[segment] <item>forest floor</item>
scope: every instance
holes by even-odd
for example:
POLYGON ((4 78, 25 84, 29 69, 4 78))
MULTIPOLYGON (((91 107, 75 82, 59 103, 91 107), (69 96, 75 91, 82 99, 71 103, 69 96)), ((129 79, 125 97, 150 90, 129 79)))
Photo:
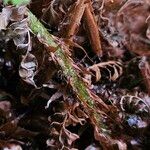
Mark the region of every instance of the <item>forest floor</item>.
POLYGON ((23 2, 19 0, 3 0, 0 4, 0 149, 9 150, 76 150, 144 150, 148 150, 150 146, 150 0, 31 0, 33 1, 26 0, 23 2))

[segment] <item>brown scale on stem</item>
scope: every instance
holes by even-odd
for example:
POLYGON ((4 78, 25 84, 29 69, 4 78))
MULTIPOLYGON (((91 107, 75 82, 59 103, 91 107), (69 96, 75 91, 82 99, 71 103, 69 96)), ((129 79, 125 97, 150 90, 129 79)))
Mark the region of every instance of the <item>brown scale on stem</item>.
POLYGON ((63 34, 63 37, 68 38, 70 39, 68 40, 73 40, 73 37, 77 32, 80 25, 81 19, 84 19, 84 22, 87 29, 87 33, 91 44, 91 46, 93 50, 96 55, 100 56, 102 55, 102 51, 100 37, 99 33, 98 26, 95 20, 93 9, 91 2, 91 1, 82 0, 78 0, 75 5, 71 8, 69 13, 67 15, 63 22, 69 22, 69 23, 66 28, 64 28, 64 24, 60 30, 60 34, 64 33, 63 34), (65 30, 65 33, 64 31, 65 30))
POLYGON ((85 25, 87 29, 88 36, 90 40, 91 46, 93 50, 95 53, 96 54, 99 56, 103 55, 102 54, 102 51, 100 37, 97 23, 96 23, 93 10, 92 7, 91 1, 89 2, 88 2, 86 7, 85 10, 83 18, 84 19, 85 25))
POLYGON ((82 18, 85 8, 86 4, 85 3, 86 0, 77 0, 77 2, 72 7, 65 18, 63 22, 62 27, 60 30, 60 34, 63 34, 63 37, 68 38, 71 40, 72 40, 72 38, 76 33, 78 29, 79 25, 80 27, 80 22, 82 18), (67 24, 64 22, 69 22, 66 27, 64 27, 65 25, 63 24, 67 24))

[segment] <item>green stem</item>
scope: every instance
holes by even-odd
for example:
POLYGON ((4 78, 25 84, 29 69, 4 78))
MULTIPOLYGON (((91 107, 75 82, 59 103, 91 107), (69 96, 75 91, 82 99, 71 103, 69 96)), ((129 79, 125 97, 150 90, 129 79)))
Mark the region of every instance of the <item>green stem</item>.
POLYGON ((55 49, 54 55, 55 55, 59 64, 62 69, 65 76, 70 80, 70 84, 71 84, 74 91, 82 102, 86 102, 87 105, 92 109, 94 108, 94 104, 93 101, 89 95, 87 88, 84 82, 79 78, 77 73, 73 66, 72 67, 72 62, 69 58, 64 50, 56 43, 54 38, 46 29, 37 19, 31 12, 28 12, 29 24, 29 26, 33 33, 39 37, 40 37, 40 40, 47 45, 47 46, 53 48, 51 49, 55 49))
MULTIPOLYGON (((42 42, 48 47, 50 47, 49 50, 52 49, 54 50, 55 49, 54 55, 55 55, 60 66, 61 67, 64 74, 70 81, 70 83, 74 91, 78 97, 82 102, 86 103, 89 108, 94 109, 95 109, 95 107, 93 99, 87 88, 87 87, 84 82, 81 78, 80 79, 76 70, 73 66, 73 62, 70 59, 67 54, 63 49, 56 41, 54 37, 54 36, 51 35, 43 25, 29 10, 28 12, 28 19, 29 26, 33 33, 33 34, 37 35, 42 42)), ((106 107, 107 107, 105 103, 102 104, 106 107)))
MULTIPOLYGON (((101 119, 101 117, 99 113, 97 113, 97 105, 95 101, 95 97, 98 98, 97 96, 93 97, 91 91, 89 90, 84 82, 81 77, 80 78, 76 70, 73 66, 73 62, 69 57, 65 50, 64 51, 63 47, 58 44, 58 42, 56 42, 56 38, 50 34, 38 19, 29 11, 28 12, 28 19, 29 27, 33 33, 33 34, 37 35, 37 36, 42 43, 43 43, 50 49, 47 49, 51 52, 53 52, 56 58, 58 63, 62 70, 64 75, 65 75, 69 82, 72 87, 73 90, 80 101, 88 110, 87 111, 90 116, 89 117, 95 126, 96 125, 100 130, 104 124, 100 121, 101 119), (51 51, 51 49, 55 49, 55 51, 51 51)), ((104 110, 108 110, 107 106, 102 100, 101 104, 104 109, 104 110)))

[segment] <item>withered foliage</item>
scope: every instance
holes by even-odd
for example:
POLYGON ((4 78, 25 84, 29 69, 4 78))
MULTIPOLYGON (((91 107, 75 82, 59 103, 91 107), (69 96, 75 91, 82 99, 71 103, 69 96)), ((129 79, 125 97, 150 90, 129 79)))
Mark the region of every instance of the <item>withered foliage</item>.
POLYGON ((149 58, 150 54, 150 0, 32 0, 28 6, 15 7, 10 5, 4 5, 0 0, 0 149, 8 150, 21 149, 30 150, 35 149, 44 150, 49 149, 78 150, 99 150, 103 149, 124 150, 147 150, 150 146, 150 62, 149 58), (71 79, 67 78, 58 63, 58 59, 54 54, 55 50, 50 47, 51 53, 47 52, 44 41, 40 41, 40 37, 33 35, 28 23, 27 9, 33 12, 44 25, 58 43, 64 50, 70 59, 72 64, 79 76, 84 82, 95 104, 98 106, 103 102, 110 111, 106 113, 100 106, 95 108, 100 115, 100 121, 99 129, 94 123, 92 111, 89 110, 85 103, 80 101, 71 84, 71 79))

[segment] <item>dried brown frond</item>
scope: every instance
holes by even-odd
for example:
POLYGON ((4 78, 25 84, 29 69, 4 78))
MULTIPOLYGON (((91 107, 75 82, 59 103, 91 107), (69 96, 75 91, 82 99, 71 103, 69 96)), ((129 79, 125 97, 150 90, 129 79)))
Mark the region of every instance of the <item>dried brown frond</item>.
POLYGON ((125 111, 125 107, 128 108, 135 110, 135 112, 143 112, 141 111, 145 112, 144 111, 148 113, 150 113, 150 107, 148 103, 146 102, 144 97, 140 97, 137 92, 136 94, 135 92, 135 95, 128 95, 128 94, 121 97, 120 104, 121 110, 124 111, 125 111))
POLYGON ((88 67, 90 68, 87 68, 88 71, 92 71, 95 72, 96 82, 100 80, 102 75, 101 74, 101 69, 105 69, 108 73, 109 75, 109 79, 113 81, 114 81, 119 77, 122 75, 123 71, 122 64, 120 62, 116 61, 110 61, 106 62, 102 62, 98 64, 93 64, 95 65, 88 67), (112 69, 113 71, 110 70, 112 69))
POLYGON ((78 124, 82 125, 81 126, 85 124, 88 117, 85 112, 81 109, 79 103, 77 102, 73 102, 74 101, 75 100, 71 99, 69 101, 71 100, 73 103, 70 105, 66 100, 65 104, 64 102, 58 102, 63 106, 60 106, 64 109, 60 111, 62 112, 55 112, 55 114, 49 118, 49 120, 51 123, 51 131, 50 136, 51 134, 51 139, 47 140, 47 145, 52 148, 52 147, 59 148, 64 149, 62 148, 70 149, 70 146, 73 146, 73 142, 77 140, 79 137, 77 134, 73 133, 67 129, 70 125, 75 127, 78 124))

